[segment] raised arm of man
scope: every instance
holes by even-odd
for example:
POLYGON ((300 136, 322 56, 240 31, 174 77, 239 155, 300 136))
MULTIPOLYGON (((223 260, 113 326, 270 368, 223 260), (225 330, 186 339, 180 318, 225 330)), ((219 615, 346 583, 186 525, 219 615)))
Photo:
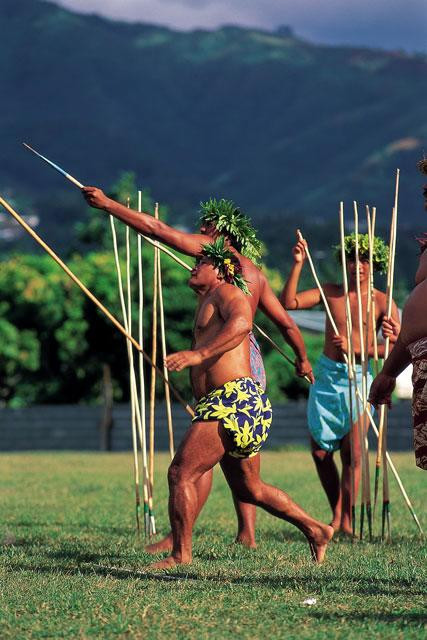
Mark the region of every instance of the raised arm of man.
POLYGON ((124 222, 139 232, 153 239, 161 241, 173 248, 181 252, 191 256, 196 256, 200 254, 202 245, 213 241, 209 236, 201 234, 193 234, 177 230, 149 214, 137 212, 125 206, 106 196, 101 189, 91 186, 82 188, 82 192, 84 197, 90 206, 103 210, 124 222))
POLYGON ((317 305, 321 302, 321 296, 318 288, 311 289, 298 293, 298 286, 299 280, 304 263, 306 259, 306 240, 298 240, 292 251, 294 261, 288 278, 285 283, 283 290, 280 296, 280 301, 285 308, 293 310, 298 309, 307 309, 317 305))
POLYGON ((196 349, 177 352, 169 355, 165 361, 169 371, 180 371, 187 367, 198 365, 209 359, 234 349, 247 337, 252 328, 252 311, 245 294, 236 287, 229 285, 219 286, 215 293, 215 302, 219 314, 224 322, 222 326, 209 342, 196 349))
POLYGON ((295 322, 280 303, 279 300, 272 290, 265 276, 261 274, 261 287, 259 303, 259 307, 262 312, 273 321, 280 331, 283 337, 293 350, 296 356, 296 361, 295 363, 297 374, 302 377, 307 375, 313 383, 314 379, 311 364, 307 357, 306 349, 302 335, 295 322))

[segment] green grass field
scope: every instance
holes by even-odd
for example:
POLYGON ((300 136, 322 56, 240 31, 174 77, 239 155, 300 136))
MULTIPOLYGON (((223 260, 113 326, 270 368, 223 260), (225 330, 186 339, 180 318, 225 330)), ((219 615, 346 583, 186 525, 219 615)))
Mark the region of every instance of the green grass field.
MULTIPOLYGON (((258 518, 258 549, 254 552, 233 544, 235 522, 229 491, 220 473, 216 473, 213 492, 195 528, 194 543, 195 560, 193 565, 174 569, 167 574, 151 575, 144 570, 151 559, 143 550, 143 540, 135 536, 131 454, 37 453, 29 454, 1 454, 0 583, 0 638, 161 638, 237 638, 426 638, 427 629, 426 597, 427 589, 426 546, 418 536, 393 479, 391 484, 393 540, 391 544, 339 541, 331 545, 324 566, 313 566, 304 538, 295 528, 260 511, 258 518), (310 596, 318 601, 314 606, 302 604, 310 596)), ((330 515, 307 451, 263 453, 263 478, 283 488, 315 516, 326 521, 330 515)), ((426 474, 415 468, 413 454, 398 454, 393 457, 421 521, 427 529, 426 500, 426 474)), ((161 533, 167 530, 166 454, 157 456, 156 506, 157 524, 161 533)))

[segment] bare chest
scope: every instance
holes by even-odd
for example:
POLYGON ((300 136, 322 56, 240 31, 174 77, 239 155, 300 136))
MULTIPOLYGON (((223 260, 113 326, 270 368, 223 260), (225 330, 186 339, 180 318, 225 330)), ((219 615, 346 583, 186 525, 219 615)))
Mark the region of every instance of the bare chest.
MULTIPOLYGON (((370 313, 374 312, 377 321, 381 312, 376 305, 368 304, 368 297, 367 293, 362 293, 361 298, 361 306, 359 311, 359 307, 357 296, 354 292, 350 292, 349 297, 349 304, 353 327, 359 324, 359 312, 360 310, 363 324, 365 327, 368 320, 368 305, 370 309, 370 313)), ((344 295, 331 297, 328 302, 333 316, 337 326, 341 329, 346 326, 346 304, 344 295)))
POLYGON ((216 306, 212 300, 206 300, 201 303, 196 315, 194 327, 194 337, 197 343, 206 336, 208 336, 217 331, 218 329, 223 323, 222 319, 219 314, 216 306))

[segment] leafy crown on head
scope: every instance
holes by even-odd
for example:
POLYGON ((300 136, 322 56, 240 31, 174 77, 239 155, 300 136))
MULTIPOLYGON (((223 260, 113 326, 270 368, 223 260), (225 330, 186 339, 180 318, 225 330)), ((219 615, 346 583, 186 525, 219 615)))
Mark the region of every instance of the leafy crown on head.
POLYGON ((225 247, 225 240, 223 235, 212 243, 203 245, 202 255, 212 260, 216 268, 227 283, 234 285, 241 289, 246 295, 251 295, 244 278, 243 278, 241 265, 238 259, 230 250, 225 247))
POLYGON ((262 245, 261 241, 257 237, 257 233, 248 217, 241 212, 240 210, 231 200, 211 198, 208 201, 200 203, 201 208, 200 210, 201 216, 198 224, 212 224, 219 233, 223 233, 228 236, 233 247, 243 255, 252 260, 255 264, 259 265, 261 257, 262 245))
MULTIPOLYGON (((389 248, 384 241, 379 237, 374 238, 372 255, 374 272, 385 273, 388 267, 389 252, 389 248)), ((344 237, 344 250, 347 259, 355 259, 356 243, 356 235, 354 232, 344 237)), ((358 234, 359 256, 360 259, 365 260, 369 259, 369 234, 358 234)), ((334 248, 336 259, 341 263, 341 245, 335 245, 334 248)))

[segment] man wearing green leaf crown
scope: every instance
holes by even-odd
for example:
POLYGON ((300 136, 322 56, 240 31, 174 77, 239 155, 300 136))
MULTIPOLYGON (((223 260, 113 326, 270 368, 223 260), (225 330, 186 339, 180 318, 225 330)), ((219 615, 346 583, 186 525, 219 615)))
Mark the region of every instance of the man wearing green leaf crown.
MULTIPOLYGON (((239 259, 242 269, 242 273, 251 294, 249 301, 253 316, 258 308, 274 322, 294 351, 296 356, 295 365, 297 374, 301 376, 308 375, 313 382, 312 367, 307 357, 303 339, 295 323, 286 312, 273 292, 264 274, 258 266, 261 256, 261 244, 248 218, 229 200, 212 198, 201 205, 200 232, 192 234, 174 228, 148 214, 137 212, 107 197, 101 190, 94 187, 86 187, 81 191, 89 205, 106 211, 145 235, 160 241, 185 254, 195 257, 199 256, 204 246, 222 235, 226 240, 226 244, 239 259)), ((233 496, 238 518, 238 532, 236 541, 251 547, 255 547, 255 507, 238 500, 233 496)), ((250 351, 252 374, 265 389, 266 384, 265 374, 260 350, 252 331, 250 337, 250 351)), ((201 512, 210 492, 212 483, 212 471, 208 471, 198 481, 198 508, 201 512)), ((172 544, 172 537, 170 533, 163 540, 147 547, 147 551, 154 552, 170 549, 172 544)))
POLYGON ((270 513, 297 526, 308 540, 313 560, 322 563, 328 543, 333 535, 333 528, 313 519, 284 492, 263 482, 260 478, 257 456, 268 436, 272 417, 271 405, 263 388, 251 375, 249 334, 252 327, 252 311, 249 303, 250 297, 239 260, 234 253, 225 247, 225 239, 221 237, 211 244, 205 244, 188 283, 198 296, 198 305, 195 318, 192 349, 171 354, 165 360, 169 371, 180 371, 189 366, 193 392, 197 402, 193 420, 169 468, 169 511, 173 542, 171 555, 150 566, 155 569, 164 569, 192 562, 192 530, 199 511, 198 507, 197 484, 200 477, 219 463, 231 489, 238 500, 261 507, 270 513))
MULTIPOLYGON (((333 514, 331 526, 347 535, 352 535, 351 508, 351 444, 353 448, 356 499, 360 477, 360 445, 357 426, 357 400, 352 392, 352 415, 350 424, 350 404, 347 369, 343 355, 348 353, 344 289, 342 285, 327 283, 322 286, 339 334, 335 334, 328 317, 326 321, 324 349, 316 368, 316 380, 310 389, 308 408, 308 420, 313 458, 323 487, 327 495, 333 514), (340 450, 342 465, 342 475, 340 480, 333 456, 335 450, 340 450), (350 430, 351 422, 355 427, 350 430), (352 434, 353 442, 349 442, 352 434)), ((306 242, 300 238, 293 249, 294 263, 281 295, 281 300, 286 309, 309 309, 322 302, 319 288, 297 292, 299 279, 306 256, 306 242)), ((356 281, 355 234, 345 236, 344 244, 349 280, 349 299, 352 322, 351 340, 356 362, 360 363, 360 336, 356 281)), ((377 330, 382 326, 383 335, 389 337, 391 349, 396 341, 400 330, 398 310, 393 301, 391 317, 387 317, 386 295, 374 288, 376 323, 377 330)), ((362 335, 366 336, 367 313, 369 282, 369 239, 366 235, 359 235, 359 267, 363 325, 362 335)), ((375 238, 373 250, 373 268, 377 271, 386 271, 389 250, 380 238, 375 238)), ((374 354, 374 338, 372 324, 368 329, 366 354, 371 358, 374 354)), ((357 383, 360 389, 362 373, 361 364, 356 364, 357 383)), ((341 247, 335 247, 337 260, 341 262, 341 247)), ((378 356, 384 356, 384 345, 378 345, 378 356)), ((368 389, 372 379, 369 372, 368 389)))

